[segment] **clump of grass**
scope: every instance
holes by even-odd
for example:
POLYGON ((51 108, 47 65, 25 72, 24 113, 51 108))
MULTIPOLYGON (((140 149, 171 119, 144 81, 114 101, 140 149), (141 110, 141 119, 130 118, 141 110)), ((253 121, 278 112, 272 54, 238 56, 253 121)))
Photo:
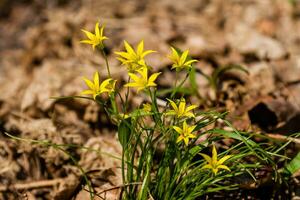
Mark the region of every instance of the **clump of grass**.
MULTIPOLYGON (((136 48, 132 47, 128 42, 124 41, 125 51, 115 52, 117 58, 128 71, 128 82, 122 86, 127 88, 126 93, 123 97, 116 87, 117 82, 110 72, 110 67, 104 49, 104 40, 108 39, 104 34, 104 27, 96 23, 94 34, 83 29, 88 39, 81 42, 90 45, 101 52, 106 62, 107 78, 101 81, 98 72, 94 73, 93 79, 83 78, 88 88, 81 95, 69 97, 61 97, 57 99, 72 98, 84 98, 98 103, 118 128, 118 138, 122 147, 122 177, 123 183, 120 194, 120 199, 131 200, 142 200, 151 199, 168 200, 172 199, 179 200, 196 199, 213 192, 238 189, 240 184, 234 179, 246 174, 256 181, 255 170, 265 167, 271 167, 275 183, 282 181, 281 175, 278 170, 276 160, 288 160, 283 151, 283 143, 256 142, 253 138, 260 136, 254 133, 242 132, 235 129, 226 119, 227 112, 223 113, 199 110, 197 105, 191 105, 183 95, 178 99, 174 97, 179 95, 183 85, 190 77, 191 91, 198 87, 194 79, 195 71, 193 64, 198 62, 189 56, 188 50, 182 51, 172 47, 169 57, 173 63, 172 67, 175 71, 176 78, 171 89, 168 97, 163 105, 158 103, 159 88, 156 82, 157 78, 164 76, 161 72, 152 73, 151 67, 147 63, 145 59, 147 55, 156 52, 152 50, 144 50, 144 42, 140 41, 136 48), (135 108, 130 108, 128 101, 129 94, 134 92, 137 94, 144 93, 150 101, 135 108), (220 148, 220 142, 225 138, 230 138, 232 142, 227 148, 220 148), (211 126, 221 121, 230 131, 211 126), (178 82, 176 74, 180 71, 186 73, 186 77, 178 82), (118 98, 123 104, 119 108, 116 102, 118 98)), ((212 77, 207 77, 215 91, 218 83, 218 75, 228 70, 235 69, 242 69, 238 66, 229 66, 215 72, 212 77)), ((92 199, 94 195, 93 190, 87 179, 92 199)), ((59 149, 64 151, 61 146, 50 143, 59 149)), ((288 169, 296 170, 288 164, 288 169)))

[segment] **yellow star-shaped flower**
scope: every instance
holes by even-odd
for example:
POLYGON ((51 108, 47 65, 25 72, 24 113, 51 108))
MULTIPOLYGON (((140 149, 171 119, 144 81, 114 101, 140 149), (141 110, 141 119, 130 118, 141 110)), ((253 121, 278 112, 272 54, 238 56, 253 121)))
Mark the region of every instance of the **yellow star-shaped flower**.
POLYGON ((182 98, 181 97, 180 102, 178 107, 175 102, 171 100, 168 99, 168 102, 169 100, 171 107, 172 105, 173 110, 170 110, 166 112, 166 115, 176 115, 177 118, 186 117, 195 117, 193 113, 190 111, 192 110, 198 107, 199 106, 193 105, 186 107, 186 102, 184 98, 182 98))
POLYGON ((179 137, 178 137, 176 142, 178 143, 183 140, 186 145, 188 145, 189 140, 190 138, 194 138, 197 137, 193 134, 192 133, 196 126, 191 126, 189 127, 186 122, 185 120, 183 123, 183 127, 181 128, 177 126, 173 126, 173 130, 174 128, 176 132, 179 133, 179 137))
POLYGON ((87 36, 88 40, 82 40, 79 42, 92 45, 93 49, 94 50, 96 46, 99 46, 102 50, 104 47, 103 40, 109 39, 105 36, 103 36, 104 26, 101 26, 99 29, 99 23, 96 23, 95 28, 95 34, 92 33, 83 29, 82 30, 85 34, 87 36))
POLYGON ((80 94, 89 95, 93 95, 93 99, 96 99, 96 96, 106 92, 109 94, 113 92, 115 89, 116 80, 114 80, 110 78, 105 80, 100 84, 98 71, 94 73, 94 78, 93 82, 90 80, 84 77, 83 78, 83 79, 88 87, 89 87, 89 90, 85 90, 80 94))
POLYGON ((218 157, 216 148, 213 144, 212 157, 209 156, 205 154, 201 153, 198 153, 206 160, 207 164, 202 167, 202 169, 211 169, 214 174, 216 175, 217 174, 219 169, 224 169, 230 171, 230 169, 225 165, 223 165, 224 162, 229 159, 232 155, 227 155, 223 157, 219 160, 216 158, 218 157))
POLYGON ((194 59, 188 60, 190 59, 187 59, 189 51, 188 50, 184 51, 180 56, 179 53, 172 47, 171 46, 172 54, 168 56, 169 58, 173 63, 171 70, 172 69, 181 70, 185 68, 186 69, 187 69, 191 68, 193 63, 197 62, 198 61, 194 59))
POLYGON ((124 47, 125 45, 126 52, 114 52, 121 57, 116 58, 124 65, 126 65, 129 72, 133 72, 141 68, 142 67, 146 66, 146 64, 144 58, 147 55, 151 53, 156 52, 151 50, 144 51, 144 44, 143 40, 137 45, 136 52, 125 40, 124 43, 124 47))
POLYGON ((136 87, 138 92, 149 87, 155 87, 157 84, 153 82, 157 79, 158 75, 162 72, 152 74, 148 79, 148 71, 147 67, 142 67, 141 69, 137 70, 137 73, 141 75, 139 76, 135 74, 129 72, 128 74, 130 77, 134 82, 131 82, 124 85, 126 87, 136 87))

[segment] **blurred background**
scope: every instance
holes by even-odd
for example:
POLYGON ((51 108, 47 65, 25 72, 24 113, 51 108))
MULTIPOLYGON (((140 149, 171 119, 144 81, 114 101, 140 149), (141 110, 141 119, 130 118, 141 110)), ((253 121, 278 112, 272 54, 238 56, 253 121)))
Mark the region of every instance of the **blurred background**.
MULTIPOLYGON (((195 65, 196 72, 197 94, 188 100, 204 109, 213 108, 230 111, 229 117, 238 129, 262 131, 274 134, 289 135, 300 130, 300 41, 300 2, 296 0, 189 0, 182 1, 166 0, 125 0, 0 0, 0 129, 21 137, 42 140, 46 139, 56 143, 83 145, 105 151, 115 155, 120 155, 121 150, 115 135, 116 130, 98 106, 91 102, 80 100, 71 100, 56 103, 49 97, 77 95, 85 88, 82 76, 91 78, 95 70, 99 70, 101 78, 107 77, 104 61, 99 52, 93 51, 90 46, 78 42, 85 37, 81 29, 94 31, 95 23, 105 24, 105 35, 110 39, 105 41, 113 78, 118 79, 119 86, 127 79, 126 70, 115 58, 114 51, 123 50, 123 39, 135 46, 142 38, 145 43, 145 48, 158 51, 148 57, 147 61, 154 71, 162 71, 165 77, 158 80, 159 88, 171 88, 174 80, 174 74, 170 69, 171 62, 166 57, 170 52, 170 44, 184 50, 189 49, 191 56, 200 61, 195 65), (249 75, 235 70, 220 75, 217 91, 213 91, 209 83, 201 73, 211 75, 216 69, 233 64, 242 66, 249 71, 249 75)), ((77 191, 77 199, 86 199, 87 192, 79 189, 78 170, 66 155, 52 148, 15 141, 0 133, 0 199, 22 199, 25 194, 28 199, 68 199, 77 191), (22 182, 31 182, 37 185, 25 187, 22 182), (11 185, 15 187, 6 188, 11 185)), ((101 189, 109 188, 121 183, 118 169, 119 161, 108 156, 74 150, 74 155, 86 170, 96 169, 100 171, 95 179, 101 189)), ((140 95, 132 95, 131 104, 135 106, 146 100, 140 95)), ((108 198, 114 199, 116 194, 108 198)))

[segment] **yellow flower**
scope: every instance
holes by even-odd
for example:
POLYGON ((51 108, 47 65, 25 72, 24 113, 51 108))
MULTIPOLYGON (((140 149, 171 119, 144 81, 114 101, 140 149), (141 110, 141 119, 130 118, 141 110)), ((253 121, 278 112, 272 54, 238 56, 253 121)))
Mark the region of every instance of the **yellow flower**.
POLYGON ((118 118, 122 119, 126 119, 130 117, 128 114, 121 113, 117 115, 120 117, 118 118))
POLYGON ((204 169, 211 169, 212 171, 215 175, 217 174, 219 169, 224 169, 230 171, 230 169, 225 165, 223 165, 224 162, 229 159, 232 155, 227 155, 223 157, 219 160, 217 160, 217 156, 218 157, 216 148, 213 144, 212 157, 209 156, 205 154, 199 153, 206 161, 208 163, 201 168, 204 169))
POLYGON ((134 82, 131 82, 124 85, 126 87, 135 87, 137 88, 137 92, 139 92, 139 91, 149 87, 155 87, 157 84, 153 82, 157 79, 158 75, 162 72, 152 74, 148 79, 148 71, 147 67, 143 67, 140 69, 136 71, 141 75, 139 76, 135 75, 137 74, 131 73, 129 72, 128 74, 130 77, 134 82))
POLYGON ((147 103, 143 104, 143 110, 146 112, 151 112, 152 108, 151 104, 147 103))
POLYGON ((183 127, 181 128, 177 126, 173 126, 173 130, 174 128, 176 132, 179 133, 179 137, 178 137, 176 142, 178 143, 179 142, 183 140, 186 145, 188 145, 189 139, 189 138, 193 138, 197 137, 193 134, 192 133, 196 126, 191 126, 189 127, 186 122, 185 120, 183 123, 183 127))
POLYGON ((185 117, 195 117, 193 113, 190 111, 192 110, 198 107, 199 106, 194 105, 188 106, 186 109, 186 102, 184 98, 182 98, 181 97, 180 102, 178 107, 175 102, 171 100, 168 99, 173 109, 174 110, 168 110, 170 111, 166 112, 166 115, 175 115, 178 117, 176 118, 185 117))
POLYGON ((83 29, 82 30, 85 34, 87 36, 88 40, 82 40, 79 42, 92 45, 93 49, 94 50, 96 46, 98 46, 102 49, 104 48, 103 41, 104 40, 109 39, 105 36, 103 36, 104 26, 101 26, 99 30, 99 23, 96 23, 95 28, 95 34, 92 33, 83 29))
POLYGON ((198 61, 193 59, 189 60, 187 58, 189 52, 188 50, 184 51, 180 56, 179 53, 172 47, 171 46, 172 54, 168 56, 169 58, 173 63, 171 70, 172 69, 181 70, 185 68, 187 69, 191 68, 193 63, 198 61))
POLYGON ((143 39, 137 46, 136 51, 125 41, 124 40, 124 45, 127 52, 116 52, 114 53, 118 55, 121 56, 117 58, 122 64, 127 66, 127 69, 131 72, 135 71, 141 68, 142 67, 146 66, 146 64, 144 58, 145 56, 151 53, 156 52, 151 50, 144 51, 144 44, 143 39))
POLYGON ((93 82, 90 80, 84 77, 83 78, 83 79, 88 87, 89 87, 89 90, 85 90, 80 94, 89 95, 93 95, 93 99, 96 99, 96 96, 101 94, 105 92, 106 92, 109 94, 113 92, 115 88, 116 80, 114 80, 110 78, 105 80, 100 84, 98 71, 94 73, 94 78, 93 82))

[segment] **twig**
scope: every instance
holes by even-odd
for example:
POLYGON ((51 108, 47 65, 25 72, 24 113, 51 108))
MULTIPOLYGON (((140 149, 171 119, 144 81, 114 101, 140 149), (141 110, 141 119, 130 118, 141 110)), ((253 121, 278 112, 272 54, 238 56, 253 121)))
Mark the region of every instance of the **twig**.
MULTIPOLYGON (((96 193, 93 194, 95 195, 102 199, 103 200, 104 200, 106 199, 96 193)), ((88 189, 83 188, 83 190, 89 192, 90 193, 92 191, 86 190, 88 189)))
POLYGON ((291 141, 295 143, 300 144, 300 139, 295 138, 282 135, 278 134, 265 134, 269 137, 275 139, 282 140, 287 141, 285 140, 291 141))
POLYGON ((5 185, 0 185, 0 192, 3 192, 11 189, 18 190, 26 190, 38 188, 45 187, 52 187, 54 186, 62 183, 64 179, 58 178, 59 179, 47 180, 38 181, 26 183, 18 183, 11 185, 3 186, 5 185))
MULTIPOLYGON (((113 190, 125 187, 132 185, 140 185, 143 183, 141 182, 132 182, 134 183, 130 183, 117 186, 104 190, 98 193, 95 193, 93 194, 101 198, 101 199, 105 199, 100 195, 107 192, 113 190)), ((82 189, 88 192, 91 192, 89 191, 88 190, 84 188, 82 189)))
POLYGON ((141 182, 132 182, 134 183, 130 183, 117 186, 104 190, 98 193, 97 192, 97 196, 101 194, 105 193, 112 190, 118 189, 124 187, 126 187, 132 185, 140 185, 143 183, 141 182))

